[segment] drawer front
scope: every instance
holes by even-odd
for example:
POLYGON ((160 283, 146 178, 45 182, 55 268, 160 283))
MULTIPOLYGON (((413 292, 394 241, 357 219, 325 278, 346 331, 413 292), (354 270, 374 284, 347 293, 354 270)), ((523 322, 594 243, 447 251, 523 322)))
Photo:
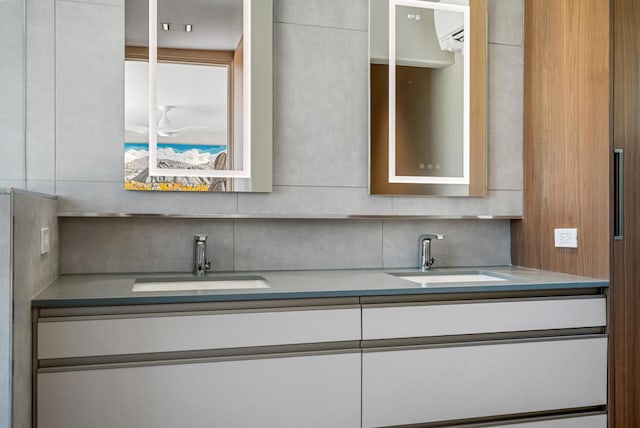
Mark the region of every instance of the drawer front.
POLYGON ((361 340, 359 307, 331 308, 261 312, 245 312, 214 314, 167 316, 142 316, 135 318, 116 318, 61 320, 57 319, 39 321, 37 327, 38 359, 67 358, 197 350, 328 342, 337 341, 361 340))
POLYGON ((598 415, 557 419, 542 421, 501 425, 495 425, 495 428, 607 428, 607 415, 601 414, 603 415, 598 415))
POLYGON ((591 298, 540 300, 533 300, 469 303, 380 306, 372 305, 364 307, 362 316, 363 340, 489 333, 606 326, 606 308, 605 297, 591 298))
POLYGON ((471 346, 434 347, 421 349, 405 349, 367 352, 363 353, 363 427, 371 427, 435 422, 604 405, 607 397, 607 338, 598 336, 589 338, 542 341, 495 343, 471 346))
POLYGON ((360 428, 360 353, 349 354, 297 356, 234 361, 211 362, 43 373, 37 374, 37 427, 42 428, 111 428, 116 427, 161 428, 259 427, 360 428))

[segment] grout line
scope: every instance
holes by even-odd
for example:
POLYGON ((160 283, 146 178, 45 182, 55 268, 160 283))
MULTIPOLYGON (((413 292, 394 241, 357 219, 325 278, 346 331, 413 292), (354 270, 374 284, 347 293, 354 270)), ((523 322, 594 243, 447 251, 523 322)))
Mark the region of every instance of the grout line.
POLYGON ((338 27, 326 25, 311 24, 281 21, 273 21, 274 24, 289 25, 304 27, 320 28, 325 29, 329 29, 347 31, 351 31, 368 33, 368 29, 348 28, 338 27))

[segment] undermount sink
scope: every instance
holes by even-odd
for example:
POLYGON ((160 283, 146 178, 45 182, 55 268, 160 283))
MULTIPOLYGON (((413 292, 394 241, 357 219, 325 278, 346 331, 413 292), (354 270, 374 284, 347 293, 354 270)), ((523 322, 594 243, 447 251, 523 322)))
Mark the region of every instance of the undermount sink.
POLYGON ((501 283, 511 279, 495 275, 487 272, 479 271, 472 272, 432 273, 407 273, 391 274, 391 275, 420 284, 424 287, 455 287, 465 283, 466 286, 481 285, 501 285, 501 283))
POLYGON ((132 291, 135 292, 157 292, 180 291, 201 291, 224 290, 258 289, 271 288, 263 278, 256 275, 252 277, 230 278, 218 278, 214 279, 210 278, 167 278, 157 279, 148 278, 136 279, 132 291))

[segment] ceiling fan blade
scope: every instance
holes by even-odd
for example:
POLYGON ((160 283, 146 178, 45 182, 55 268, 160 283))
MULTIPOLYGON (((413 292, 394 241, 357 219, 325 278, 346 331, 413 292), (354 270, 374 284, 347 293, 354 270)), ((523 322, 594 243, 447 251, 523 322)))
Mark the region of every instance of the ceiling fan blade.
POLYGON ((205 126, 186 126, 181 128, 169 129, 158 129, 158 135, 165 137, 170 137, 176 134, 183 133, 194 132, 200 130, 209 129, 205 126))

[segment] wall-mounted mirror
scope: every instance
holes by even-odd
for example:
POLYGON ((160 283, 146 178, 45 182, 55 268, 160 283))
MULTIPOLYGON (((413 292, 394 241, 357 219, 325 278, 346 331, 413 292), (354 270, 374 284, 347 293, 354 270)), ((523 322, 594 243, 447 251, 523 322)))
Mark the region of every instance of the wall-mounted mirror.
POLYGON ((486 123, 487 63, 486 0, 370 0, 370 193, 376 194, 465 196, 482 196, 486 194, 486 123))
POLYGON ((125 188, 132 190, 205 191, 216 192, 243 191, 270 192, 272 185, 272 0, 126 0, 125 75, 125 188))

